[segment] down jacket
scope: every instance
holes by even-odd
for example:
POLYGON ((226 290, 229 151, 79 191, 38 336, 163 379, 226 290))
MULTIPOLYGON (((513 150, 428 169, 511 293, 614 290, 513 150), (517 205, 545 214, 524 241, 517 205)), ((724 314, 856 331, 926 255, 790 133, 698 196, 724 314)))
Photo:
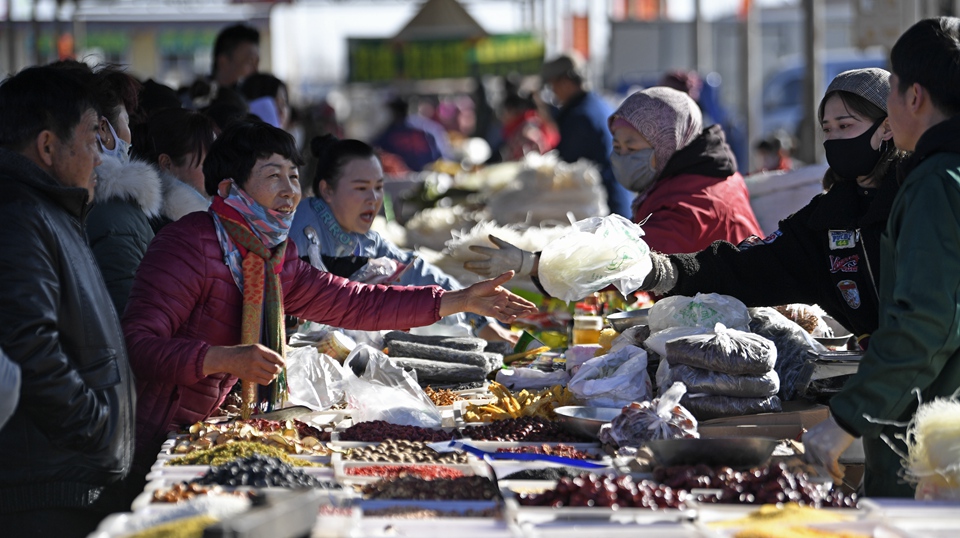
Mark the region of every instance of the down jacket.
POLYGON ((86 189, 62 186, 24 156, 0 148, 0 272, 0 347, 21 369, 20 401, 8 423, 0 431, 0 513, 55 508, 87 508, 103 511, 115 511, 130 507, 102 505, 104 494, 129 473, 133 454, 135 396, 132 375, 119 322, 84 234, 83 223, 89 208, 86 189))
POLYGON ((750 204, 746 183, 736 169, 736 161, 719 126, 715 125, 706 129, 690 144, 673 154, 656 182, 647 193, 641 195, 634 204, 633 221, 641 225, 645 233, 644 240, 652 250, 668 254, 699 252, 718 239, 736 244, 752 235, 763 236, 750 204))
MULTIPOLYGON (((137 380, 137 465, 151 462, 168 431, 207 418, 219 407, 238 378, 225 373, 203 376, 204 358, 210 346, 232 346, 240 343, 242 296, 226 265, 210 213, 192 213, 164 227, 152 243, 138 270, 122 324, 137 380)), ((299 259, 295 244, 288 244, 281 275, 285 314, 332 326, 363 330, 401 329, 430 324, 439 319, 440 300, 444 292, 440 287, 384 287, 355 283, 318 270, 299 259)))
POLYGON ((162 203, 160 179, 155 169, 147 162, 135 160, 123 165, 117 158, 102 154, 102 164, 96 168, 98 179, 94 208, 90 212, 87 222, 87 231, 90 243, 118 316, 122 316, 138 265, 154 235, 149 219, 159 216, 162 203))

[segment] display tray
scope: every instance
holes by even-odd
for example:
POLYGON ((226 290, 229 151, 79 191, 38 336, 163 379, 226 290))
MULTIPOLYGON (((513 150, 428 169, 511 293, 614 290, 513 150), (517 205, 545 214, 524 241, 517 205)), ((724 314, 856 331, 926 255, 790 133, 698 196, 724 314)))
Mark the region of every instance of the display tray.
MULTIPOLYGON (((815 531, 838 533, 847 533, 858 538, 912 538, 911 534, 882 522, 866 521, 831 523, 812 523, 808 524, 798 523, 789 527, 799 527, 815 531)), ((732 538, 742 531, 746 530, 746 527, 735 527, 720 529, 711 528, 709 525, 697 524, 702 536, 706 538, 732 538)), ((789 525, 782 524, 777 528, 783 528, 789 525)))
POLYGON ((600 444, 597 442, 562 442, 558 441, 542 442, 518 442, 496 441, 476 440, 465 438, 460 440, 469 445, 484 451, 493 452, 500 448, 532 447, 536 447, 544 445, 557 445, 561 444, 585 451, 595 450, 595 453, 600 450, 600 444))
POLYGON ((604 520, 623 523, 630 522, 647 524, 660 522, 675 523, 695 520, 696 511, 690 508, 682 509, 667 509, 655 510, 647 508, 578 507, 574 506, 566 506, 558 508, 542 506, 520 506, 516 495, 512 490, 501 488, 501 492, 504 498, 506 515, 509 519, 518 523, 526 523, 541 524, 553 521, 582 520, 604 520))
POLYGON ((877 516, 889 519, 952 519, 960 527, 960 501, 921 501, 903 498, 865 498, 860 501, 861 509, 867 510, 877 516))
POLYGON ((332 463, 335 478, 343 485, 362 485, 372 483, 381 479, 380 477, 348 474, 349 469, 377 467, 401 467, 433 465, 461 471, 466 476, 483 476, 491 478, 490 468, 478 460, 468 464, 450 464, 421 462, 415 463, 381 462, 349 461, 343 461, 337 453, 332 463))
MULTIPOLYGON (((145 476, 148 484, 153 481, 160 480, 165 480, 170 484, 185 481, 189 481, 202 476, 208 472, 211 468, 210 466, 167 466, 156 470, 152 470, 145 476)), ((307 474, 321 480, 334 480, 334 472, 332 467, 297 467, 307 474)))
POLYGON ((681 538, 700 537, 699 533, 692 523, 686 522, 657 522, 640 524, 634 521, 627 521, 589 520, 563 520, 549 521, 537 523, 525 522, 519 525, 518 533, 526 538, 582 538, 594 536, 602 536, 602 538, 636 538, 640 537, 675 538, 681 538))
MULTIPOLYGON (((706 525, 743 518, 760 509, 762 505, 723 503, 699 503, 693 499, 685 503, 697 512, 697 521, 706 525)), ((821 508, 817 510, 836 515, 850 522, 862 520, 869 512, 864 509, 842 508, 821 508)))
MULTIPOLYGON (((170 461, 182 455, 167 456, 165 457, 161 454, 151 467, 150 471, 167 470, 175 470, 183 468, 203 467, 209 469, 210 465, 171 465, 170 461)), ((319 456, 317 455, 293 454, 286 454, 292 459, 309 461, 309 462, 326 466, 330 464, 332 455, 319 456)))
POLYGON ((411 509, 434 510, 440 512, 456 513, 466 516, 470 513, 491 510, 499 510, 500 504, 498 500, 417 500, 395 499, 358 499, 354 504, 362 509, 366 513, 372 510, 399 509, 411 509))
POLYGON ((459 538, 512 538, 519 535, 512 532, 507 523, 499 519, 466 517, 458 518, 445 518, 441 521, 434 518, 416 519, 406 519, 398 517, 362 517, 355 527, 355 532, 349 536, 377 537, 414 537, 418 538, 447 535, 459 538))

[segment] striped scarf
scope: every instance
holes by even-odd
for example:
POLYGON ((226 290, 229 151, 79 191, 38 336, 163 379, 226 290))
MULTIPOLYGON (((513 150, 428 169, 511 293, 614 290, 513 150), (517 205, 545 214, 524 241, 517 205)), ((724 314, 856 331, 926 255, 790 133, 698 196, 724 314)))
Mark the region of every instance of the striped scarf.
MULTIPOLYGON (((242 256, 242 289, 243 299, 242 308, 241 345, 262 344, 279 354, 284 355, 285 332, 281 285, 279 276, 282 271, 287 242, 283 241, 271 251, 251 228, 241 213, 225 203, 221 197, 215 195, 211 208, 218 223, 242 256)), ((247 419, 253 406, 261 407, 261 411, 272 411, 284 402, 287 394, 286 373, 285 368, 268 387, 259 387, 256 383, 242 380, 243 417, 247 419)))

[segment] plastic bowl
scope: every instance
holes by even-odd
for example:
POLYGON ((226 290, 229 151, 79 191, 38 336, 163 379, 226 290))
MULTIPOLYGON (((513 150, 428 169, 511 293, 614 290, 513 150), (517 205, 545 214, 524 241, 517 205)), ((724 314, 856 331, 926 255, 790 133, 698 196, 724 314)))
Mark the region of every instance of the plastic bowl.
POLYGON ((602 425, 608 423, 622 412, 622 407, 611 408, 578 406, 563 406, 555 409, 557 419, 568 431, 595 439, 598 437, 598 432, 602 425))
POLYGON ((664 466, 705 464, 711 466, 727 466, 737 468, 747 468, 762 465, 768 461, 779 441, 770 438, 758 437, 717 437, 715 438, 681 438, 649 441, 647 445, 652 452, 657 463, 664 466))
POLYGON ((649 316, 649 308, 645 308, 631 311, 614 313, 606 316, 614 330, 620 333, 631 327, 639 325, 644 325, 648 324, 649 316))

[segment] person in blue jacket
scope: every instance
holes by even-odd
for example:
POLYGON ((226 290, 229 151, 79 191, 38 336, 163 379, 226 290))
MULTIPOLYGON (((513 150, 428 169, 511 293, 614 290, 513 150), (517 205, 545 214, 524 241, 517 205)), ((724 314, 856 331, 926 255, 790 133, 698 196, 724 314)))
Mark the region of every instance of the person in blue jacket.
POLYGON ((618 214, 628 219, 632 218, 631 203, 635 195, 618 183, 613 174, 609 157, 612 151, 612 136, 608 127, 608 119, 614 111, 600 96, 586 89, 586 81, 579 61, 570 56, 564 55, 542 65, 541 76, 545 88, 549 88, 560 107, 552 112, 561 138, 557 147, 559 158, 566 162, 575 162, 581 159, 588 159, 599 166, 603 184, 607 194, 607 203, 611 214, 618 214))
MULTIPOLYGON (((447 290, 457 290, 463 287, 458 281, 431 264, 417 257, 415 253, 401 249, 370 228, 383 203, 383 169, 373 147, 359 140, 340 140, 331 134, 311 140, 311 151, 318 158, 317 171, 313 181, 314 196, 304 199, 296 211, 289 236, 296 245, 300 256, 312 265, 341 277, 363 282, 414 286, 437 285, 447 290)), ((441 319, 438 323, 446 325, 464 324, 472 327, 476 335, 487 340, 516 342, 518 337, 495 321, 473 314, 457 314, 441 319)))

